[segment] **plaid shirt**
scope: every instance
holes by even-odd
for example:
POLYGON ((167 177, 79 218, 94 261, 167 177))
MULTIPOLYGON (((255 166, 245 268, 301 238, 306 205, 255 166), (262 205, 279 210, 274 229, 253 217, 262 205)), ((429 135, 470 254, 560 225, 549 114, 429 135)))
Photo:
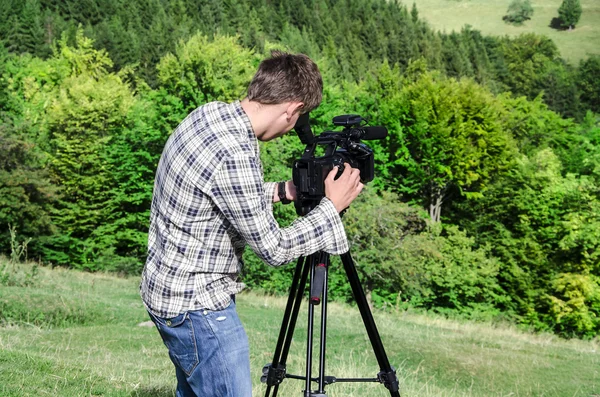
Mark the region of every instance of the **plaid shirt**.
POLYGON ((241 257, 246 243, 265 262, 273 266, 282 265, 302 255, 307 255, 322 250, 332 254, 341 254, 349 249, 341 219, 332 202, 326 198, 306 216, 299 218, 287 228, 280 228, 272 214, 272 200, 277 183, 264 183, 258 143, 249 119, 238 101, 231 104, 213 102, 200 107, 187 116, 169 138, 163 151, 156 174, 150 220, 148 257, 142 276, 141 293, 145 306, 157 316, 170 318, 186 311, 204 309, 219 310, 228 307, 232 295, 241 291, 245 286, 237 280, 242 264, 241 257))

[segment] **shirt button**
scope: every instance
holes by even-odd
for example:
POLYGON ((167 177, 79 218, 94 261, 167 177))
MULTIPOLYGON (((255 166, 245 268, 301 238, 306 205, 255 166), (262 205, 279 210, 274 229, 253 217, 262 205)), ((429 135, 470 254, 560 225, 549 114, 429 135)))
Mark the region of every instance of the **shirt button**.
POLYGON ((203 314, 206 315, 208 314, 208 311, 206 310, 204 310, 203 314))
POLYGON ((166 323, 166 325, 170 327, 172 324, 171 320, 167 320, 166 323))

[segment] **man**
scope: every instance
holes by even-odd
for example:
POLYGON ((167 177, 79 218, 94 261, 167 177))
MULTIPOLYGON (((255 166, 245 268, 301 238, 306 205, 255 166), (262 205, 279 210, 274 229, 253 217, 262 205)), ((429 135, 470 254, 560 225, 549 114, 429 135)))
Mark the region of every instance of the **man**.
POLYGON ((307 56, 273 52, 272 57, 263 61, 249 86, 247 98, 230 104, 215 102, 204 105, 193 111, 175 130, 166 144, 157 169, 152 203, 148 258, 142 275, 141 294, 145 305, 158 329, 176 369, 177 396, 226 397, 246 397, 252 394, 247 337, 237 315, 233 297, 245 287, 238 280, 244 246, 248 244, 259 257, 274 267, 321 250, 334 254, 342 254, 349 248, 339 213, 355 199, 362 189, 359 170, 346 166, 341 176, 335 180, 336 168, 325 180, 326 196, 315 209, 286 228, 281 229, 272 215, 272 203, 296 199, 295 186, 290 182, 264 183, 257 140, 266 141, 279 137, 292 129, 301 113, 309 112, 321 103, 323 82, 318 68, 307 56))

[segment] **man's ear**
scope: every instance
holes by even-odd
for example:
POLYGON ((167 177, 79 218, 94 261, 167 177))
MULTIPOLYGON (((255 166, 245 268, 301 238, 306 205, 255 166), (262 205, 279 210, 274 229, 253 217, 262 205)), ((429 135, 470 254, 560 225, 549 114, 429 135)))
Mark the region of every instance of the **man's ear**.
POLYGON ((304 108, 304 104, 303 102, 299 102, 293 101, 294 102, 290 102, 286 110, 288 119, 291 119, 293 115, 294 115, 299 112, 304 108))

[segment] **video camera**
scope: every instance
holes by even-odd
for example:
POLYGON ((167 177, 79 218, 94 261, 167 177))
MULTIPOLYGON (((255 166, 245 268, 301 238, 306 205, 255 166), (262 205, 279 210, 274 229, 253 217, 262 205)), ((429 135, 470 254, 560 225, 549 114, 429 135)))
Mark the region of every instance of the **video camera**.
POLYGON ((335 178, 339 178, 344 169, 344 163, 348 163, 351 167, 359 169, 361 182, 366 183, 374 180, 374 157, 373 150, 368 146, 362 143, 361 140, 374 140, 383 139, 388 135, 385 127, 374 126, 368 127, 359 125, 364 121, 361 116, 352 114, 333 117, 333 125, 344 127, 342 132, 326 131, 315 137, 311 130, 309 122, 309 113, 300 116, 294 128, 302 143, 307 144, 302 157, 293 163, 293 181, 297 193, 296 210, 299 215, 305 215, 317 205, 325 195, 325 189, 324 180, 334 167, 339 166, 339 170, 335 178))

